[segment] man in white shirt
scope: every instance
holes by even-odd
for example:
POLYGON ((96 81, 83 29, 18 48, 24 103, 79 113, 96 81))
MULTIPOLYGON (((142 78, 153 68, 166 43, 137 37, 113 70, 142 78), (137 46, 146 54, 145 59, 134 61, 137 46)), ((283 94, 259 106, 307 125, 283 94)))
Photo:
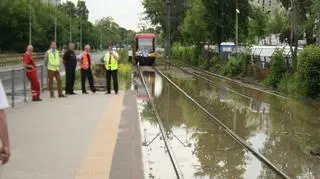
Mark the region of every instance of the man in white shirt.
POLYGON ((133 52, 132 48, 128 50, 128 62, 131 63, 132 62, 133 52))
POLYGON ((9 140, 8 131, 5 113, 4 114, 4 109, 8 108, 9 106, 7 99, 2 83, 1 79, 0 81, 0 137, 2 144, 2 145, 0 149, 0 160, 2 161, 2 165, 3 164, 7 163, 10 157, 10 147, 9 140))

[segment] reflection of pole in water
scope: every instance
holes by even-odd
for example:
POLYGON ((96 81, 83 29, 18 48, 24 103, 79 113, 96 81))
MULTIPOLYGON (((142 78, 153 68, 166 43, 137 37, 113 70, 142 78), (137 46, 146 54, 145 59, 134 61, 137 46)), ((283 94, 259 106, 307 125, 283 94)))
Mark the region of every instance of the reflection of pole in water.
POLYGON ((143 76, 145 77, 148 84, 149 85, 151 85, 151 91, 153 97, 155 94, 155 72, 153 71, 143 71, 143 76))
POLYGON ((167 119, 169 122, 169 117, 170 103, 170 90, 169 83, 167 83, 168 92, 167 90, 168 94, 167 97, 168 95, 167 100, 167 105, 168 109, 167 114, 167 119))

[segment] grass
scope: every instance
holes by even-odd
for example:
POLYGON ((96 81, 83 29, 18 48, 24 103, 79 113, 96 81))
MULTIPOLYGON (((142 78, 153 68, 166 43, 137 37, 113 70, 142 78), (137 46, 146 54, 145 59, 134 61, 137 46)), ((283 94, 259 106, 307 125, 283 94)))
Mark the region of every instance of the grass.
MULTIPOLYGON (((129 89, 131 85, 131 81, 132 65, 130 64, 119 64, 118 76, 119 88, 121 90, 127 90, 129 89)), ((95 65, 92 67, 92 71, 94 76, 95 87, 96 85, 99 89, 104 90, 105 84, 106 86, 105 71, 104 66, 99 64, 100 65, 95 65)), ((76 78, 74 88, 74 90, 81 90, 81 74, 80 70, 77 70, 76 73, 76 78)), ((66 79, 64 75, 62 78, 62 84, 63 90, 65 87, 65 83, 66 79)), ((88 80, 86 80, 86 85, 88 89, 88 80)), ((56 89, 56 83, 54 86, 55 86, 56 89)))

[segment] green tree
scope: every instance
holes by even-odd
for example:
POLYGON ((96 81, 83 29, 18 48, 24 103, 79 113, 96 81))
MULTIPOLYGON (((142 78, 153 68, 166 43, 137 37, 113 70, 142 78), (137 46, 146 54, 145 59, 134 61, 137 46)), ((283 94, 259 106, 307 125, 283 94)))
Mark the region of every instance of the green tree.
POLYGON ((81 0, 79 2, 78 0, 76 11, 77 17, 82 20, 88 21, 89 11, 87 8, 85 1, 81 0))
POLYGON ((268 22, 266 29, 267 28, 268 33, 273 34, 278 34, 284 31, 289 28, 289 24, 288 19, 284 11, 280 10, 275 10, 268 22))
POLYGON ((267 21, 268 19, 266 14, 259 8, 253 8, 250 14, 248 32, 248 37, 247 42, 248 40, 249 44, 255 43, 267 35, 267 30, 266 32, 267 25, 267 21))
POLYGON ((68 17, 75 18, 77 17, 78 10, 74 3, 69 1, 66 1, 68 2, 62 4, 62 5, 59 6, 59 8, 62 12, 66 12, 65 13, 68 17))
POLYGON ((281 0, 281 1, 283 5, 290 13, 290 17, 289 21, 291 26, 290 29, 291 32, 289 37, 286 39, 290 39, 290 43, 292 56, 293 61, 292 62, 294 72, 297 68, 297 67, 298 61, 297 63, 298 43, 299 37, 302 37, 304 33, 306 34, 306 38, 307 44, 312 44, 316 41, 315 40, 313 36, 314 22, 315 18, 314 20, 310 15, 312 8, 313 3, 312 0, 301 0, 297 1, 297 0, 293 1, 289 0, 281 0), (290 3, 293 2, 292 4, 290 3))
MULTIPOLYGON (((21 51, 25 49, 25 47, 28 43, 28 35, 29 23, 28 25, 29 19, 29 10, 27 2, 20 0, 15 1, 4 1, 0 3, 0 10, 2 14, 0 18, 0 33, 2 34, 0 38, 0 47, 1 51, 12 51, 16 50, 21 51)), ((34 17, 34 10, 31 15, 34 17)))
POLYGON ((320 10, 320 1, 318 0, 313 0, 312 3, 313 1, 312 10, 312 14, 315 20, 316 18, 317 20, 317 22, 315 34, 319 39, 320 37, 320 13, 319 8, 320 10))
MULTIPOLYGON (((205 7, 205 21, 208 23, 207 30, 210 34, 210 39, 214 42, 219 44, 224 41, 231 40, 229 39, 234 39, 235 35, 235 27, 236 1, 231 1, 209 0, 202 0, 205 7)), ((248 0, 240 2, 238 7, 240 11, 239 18, 239 38, 241 42, 247 38, 248 31, 249 15, 251 11, 251 6, 248 0)))
POLYGON ((205 41, 207 36, 207 24, 204 20, 205 10, 205 8, 202 2, 202 0, 195 0, 190 2, 191 8, 187 10, 186 16, 183 23, 180 27, 180 29, 182 33, 184 41, 189 42, 187 43, 195 44, 199 45, 200 43, 205 41))
MULTIPOLYGON (((156 25, 160 24, 164 32, 166 31, 167 23, 167 8, 166 1, 168 0, 143 0, 143 2, 142 3, 145 9, 146 18, 150 20, 152 24, 152 25, 156 25)), ((181 40, 181 34, 179 30, 178 29, 179 25, 183 22, 185 16, 186 8, 187 10, 186 4, 186 0, 170 0, 171 4, 170 3, 171 13, 170 19, 171 33, 171 37, 172 41, 177 41, 181 40)))

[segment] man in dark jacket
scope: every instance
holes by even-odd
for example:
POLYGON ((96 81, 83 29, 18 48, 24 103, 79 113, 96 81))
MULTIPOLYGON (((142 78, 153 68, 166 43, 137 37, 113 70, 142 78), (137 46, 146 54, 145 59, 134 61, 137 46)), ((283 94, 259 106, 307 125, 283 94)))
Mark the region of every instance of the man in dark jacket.
POLYGON ((74 51, 75 45, 72 43, 69 44, 69 49, 65 52, 63 56, 63 60, 65 68, 66 74, 66 83, 65 90, 67 95, 75 95, 74 91, 75 75, 76 68, 77 64, 77 59, 76 55, 74 51))

